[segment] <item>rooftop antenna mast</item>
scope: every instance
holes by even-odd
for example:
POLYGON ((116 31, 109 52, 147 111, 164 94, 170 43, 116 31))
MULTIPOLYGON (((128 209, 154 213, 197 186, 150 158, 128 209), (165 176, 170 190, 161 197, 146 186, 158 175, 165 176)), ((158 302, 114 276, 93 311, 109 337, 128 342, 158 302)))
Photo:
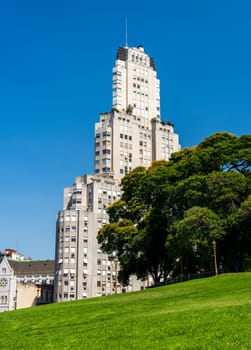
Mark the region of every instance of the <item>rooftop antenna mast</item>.
POLYGON ((127 16, 125 19, 125 26, 126 42, 126 46, 125 48, 127 49, 126 52, 127 50, 126 57, 127 55, 126 62, 126 109, 128 106, 128 68, 127 70, 128 66, 128 39, 127 22, 127 16))
POLYGON ((125 19, 125 27, 126 41, 126 48, 128 48, 128 36, 127 21, 127 16, 125 19))

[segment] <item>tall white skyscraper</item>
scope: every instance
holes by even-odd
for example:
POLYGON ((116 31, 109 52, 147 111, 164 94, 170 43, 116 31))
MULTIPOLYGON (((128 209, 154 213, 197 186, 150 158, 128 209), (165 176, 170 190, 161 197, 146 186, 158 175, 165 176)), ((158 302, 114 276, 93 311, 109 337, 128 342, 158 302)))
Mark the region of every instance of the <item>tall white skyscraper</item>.
POLYGON ((118 180, 134 168, 134 167, 141 166, 149 167, 153 161, 163 159, 168 160, 171 154, 180 149, 178 135, 174 133, 173 123, 160 121, 160 83, 157 76, 153 59, 146 54, 142 46, 135 48, 118 48, 115 65, 113 69, 113 97, 112 112, 101 114, 99 123, 95 125, 95 174, 110 173, 118 180))
POLYGON ((106 207, 121 197, 121 191, 119 185, 121 178, 137 166, 149 167, 154 160, 169 159, 171 154, 180 149, 178 135, 174 133, 173 123, 161 121, 160 114, 160 86, 153 59, 146 54, 142 46, 132 48, 120 47, 117 52, 115 65, 113 69, 112 92, 113 96, 111 111, 100 115, 100 120, 95 125, 95 164, 94 175, 79 176, 72 187, 64 189, 64 208, 57 215, 55 301, 64 301, 111 294, 118 292, 137 290, 145 287, 145 283, 132 277, 129 286, 124 287, 117 284, 117 263, 101 251, 98 245, 96 237, 100 228, 109 221, 106 212, 106 207))
POLYGON ((142 46, 138 46, 137 48, 129 48, 119 47, 117 53, 116 62, 113 71, 113 92, 112 107, 120 111, 126 111, 130 105, 133 107, 133 114, 137 117, 143 118, 142 119, 143 124, 147 124, 152 118, 160 118, 160 83, 157 76, 153 59, 146 54, 142 46))

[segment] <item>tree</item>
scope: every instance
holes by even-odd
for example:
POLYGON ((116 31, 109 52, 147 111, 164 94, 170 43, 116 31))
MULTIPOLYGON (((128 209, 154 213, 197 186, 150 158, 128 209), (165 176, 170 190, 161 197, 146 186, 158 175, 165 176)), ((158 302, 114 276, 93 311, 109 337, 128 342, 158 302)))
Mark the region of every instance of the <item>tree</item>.
POLYGON ((221 239, 224 234, 223 224, 220 218, 211 210, 205 207, 194 206, 184 212, 184 219, 175 222, 172 226, 171 230, 174 234, 169 236, 167 240, 167 246, 173 245, 173 237, 175 236, 175 242, 177 251, 176 254, 182 256, 188 267, 189 265, 189 272, 198 272, 201 270, 208 270, 211 264, 212 246, 212 242, 215 240, 221 239))
POLYGON ((109 254, 113 251, 116 251, 120 264, 120 271, 119 278, 123 283, 127 283, 129 278, 130 274, 136 274, 138 278, 144 279, 151 275, 155 284, 159 284, 161 280, 166 279, 169 271, 168 265, 168 256, 165 244, 167 233, 166 229, 167 225, 165 211, 161 211, 161 204, 165 203, 160 201, 160 195, 164 196, 155 184, 160 181, 160 177, 155 178, 156 169, 163 168, 163 163, 158 163, 147 171, 141 167, 137 168, 123 178, 122 183, 123 199, 111 205, 107 210, 110 218, 110 224, 104 226, 98 233, 98 241, 105 252, 109 254), (127 225, 124 225, 125 221, 127 225))
POLYGON ((238 138, 234 135, 225 132, 214 134, 201 142, 198 146, 182 150, 174 154, 168 162, 164 161, 155 162, 148 169, 138 167, 124 177, 121 182, 123 194, 121 200, 111 205, 107 210, 110 220, 110 224, 103 226, 98 235, 98 240, 103 250, 110 254, 114 251, 117 253, 120 264, 120 280, 127 284, 130 274, 136 274, 138 278, 145 278, 151 274, 155 284, 165 281, 168 275, 175 273, 176 259, 182 256, 186 272, 193 272, 200 268, 209 269, 212 261, 212 241, 217 240, 217 251, 219 259, 224 263, 225 270, 233 271, 244 265, 243 254, 251 261, 250 240, 251 164, 251 135, 245 135, 238 138))
POLYGON ((133 111, 133 106, 129 104, 126 109, 126 113, 129 115, 132 115, 133 111))

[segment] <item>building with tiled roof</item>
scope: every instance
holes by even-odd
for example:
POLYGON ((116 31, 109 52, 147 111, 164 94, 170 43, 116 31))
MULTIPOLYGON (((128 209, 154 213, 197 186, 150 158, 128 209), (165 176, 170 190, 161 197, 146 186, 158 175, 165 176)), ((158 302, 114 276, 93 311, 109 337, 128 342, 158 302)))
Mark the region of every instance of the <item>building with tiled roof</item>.
MULTIPOLYGON (((16 253, 14 254, 0 254, 0 311, 6 311, 39 305, 53 302, 54 278, 54 272, 55 260, 26 260, 23 258, 19 258, 23 256, 12 249, 11 251, 16 253), (14 261, 13 257, 20 257, 14 261)), ((10 250, 5 250, 5 252, 10 251, 10 250)))

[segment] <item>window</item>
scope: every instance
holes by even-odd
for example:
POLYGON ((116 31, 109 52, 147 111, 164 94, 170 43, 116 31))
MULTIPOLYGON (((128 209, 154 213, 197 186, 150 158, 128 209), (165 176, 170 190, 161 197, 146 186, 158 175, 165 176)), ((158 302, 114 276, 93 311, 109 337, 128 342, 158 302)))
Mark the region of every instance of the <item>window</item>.
POLYGON ((7 296, 3 296, 2 294, 1 299, 1 304, 7 304, 8 299, 7 296))
POLYGON ((111 133, 106 131, 107 132, 103 132, 103 137, 110 137, 111 135, 111 133))
POLYGON ((105 158, 102 160, 103 164, 111 163, 110 162, 110 158, 105 158))

